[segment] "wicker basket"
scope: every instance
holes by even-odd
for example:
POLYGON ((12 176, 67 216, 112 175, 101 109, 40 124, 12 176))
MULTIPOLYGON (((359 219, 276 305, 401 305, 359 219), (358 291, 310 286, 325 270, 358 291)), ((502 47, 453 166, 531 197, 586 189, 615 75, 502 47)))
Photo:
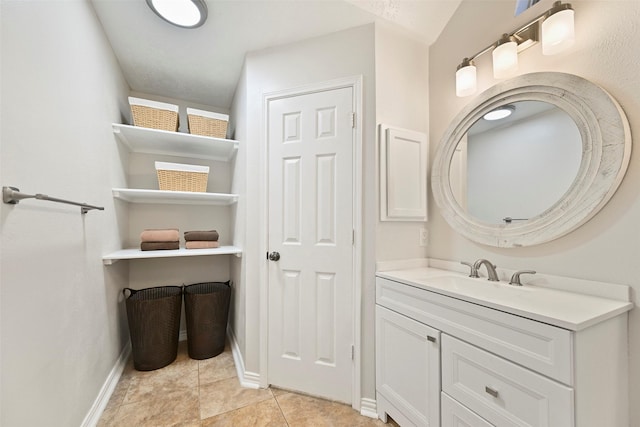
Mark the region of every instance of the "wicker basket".
POLYGON ((205 136, 220 138, 226 138, 228 120, 230 116, 223 114, 216 113, 189 108, 187 108, 187 112, 189 131, 191 134, 205 136))
POLYGON ((164 103, 137 98, 128 97, 132 113, 134 125, 137 126, 169 131, 177 131, 179 123, 178 105, 164 103))
POLYGON ((160 190, 196 192, 206 192, 208 179, 209 167, 205 166, 160 162, 155 162, 155 166, 160 190))
POLYGON ((134 369, 142 371, 146 371, 158 369, 168 365, 176 359, 177 355, 182 302, 182 287, 176 286, 165 286, 138 290, 127 288, 122 290, 126 298, 126 308, 133 355, 134 369))
POLYGON ((231 291, 230 282, 208 282, 189 285, 184 288, 185 318, 186 322, 188 351, 190 358, 200 360, 216 356, 224 351, 231 291))

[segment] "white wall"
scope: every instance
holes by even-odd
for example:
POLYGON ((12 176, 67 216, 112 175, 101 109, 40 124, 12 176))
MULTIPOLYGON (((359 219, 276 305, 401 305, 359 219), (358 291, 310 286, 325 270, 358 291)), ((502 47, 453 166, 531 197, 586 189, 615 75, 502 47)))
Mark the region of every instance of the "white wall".
MULTIPOLYGON (((617 192, 601 212, 580 228, 557 240, 528 248, 500 249, 473 243, 455 233, 441 217, 431 197, 429 229, 431 240, 428 256, 455 261, 488 258, 500 267, 515 269, 532 269, 546 273, 629 285, 634 288, 634 301, 640 286, 637 263, 640 252, 640 191, 636 183, 640 180, 640 151, 635 147, 626 176, 617 192)), ((629 118, 632 134, 637 139, 640 134, 640 84, 637 71, 640 67, 640 58, 634 53, 640 51, 640 1, 581 1, 573 3, 576 21, 576 44, 569 52, 554 56, 542 56, 539 44, 520 54, 520 73, 540 71, 559 71, 579 75, 602 86, 617 99, 629 118)), ((501 1, 468 1, 462 3, 435 44, 430 47, 430 131, 433 153, 450 122, 471 98, 456 98, 455 93, 455 69, 462 59, 498 39, 501 34, 515 29, 551 5, 551 0, 543 0, 536 6, 514 19, 513 3, 501 1)), ((640 316, 636 308, 629 316, 630 362, 630 425, 640 425, 640 316)), ((484 90, 494 84, 489 56, 477 61, 479 90, 484 90)))
MULTIPOLYGON (((247 371, 260 373, 260 288, 266 285, 265 252, 267 248, 261 245, 258 236, 264 235, 264 216, 261 209, 267 205, 262 187, 266 165, 261 153, 263 110, 263 94, 329 80, 358 75, 363 75, 363 145, 364 183, 363 207, 365 214, 363 221, 363 311, 372 311, 374 296, 374 251, 376 215, 375 204, 375 154, 374 29, 372 24, 280 47, 276 47, 249 54, 245 61, 245 76, 241 79, 232 111, 246 111, 244 120, 235 127, 236 137, 241 140, 240 156, 246 168, 246 193, 242 195, 238 209, 245 211, 244 241, 238 243, 244 250, 243 254, 242 289, 236 289, 236 296, 244 296, 244 302, 234 301, 237 310, 234 320, 235 334, 242 334, 239 315, 244 304, 245 338, 244 361, 247 371), (246 101, 238 98, 246 97, 246 101)), ((374 372, 373 355, 373 317, 363 314, 364 328, 362 346, 364 376, 367 382, 363 387, 364 397, 374 398, 373 379, 374 372)))
POLYGON ((120 290, 127 282, 128 270, 126 262, 104 268, 101 258, 103 254, 119 248, 128 231, 126 216, 114 203, 110 188, 125 184, 125 174, 120 162, 122 156, 111 130, 111 122, 120 122, 122 113, 127 111, 126 99, 128 88, 88 1, 47 2, 3 1, 1 20, 2 53, 1 84, 2 101, 1 120, 0 182, 4 185, 13 185, 28 193, 38 192, 104 206, 106 211, 93 211, 81 216, 79 208, 35 200, 22 201, 18 206, 1 205, 1 327, 2 345, 1 362, 2 416, 0 423, 4 426, 77 426, 83 421, 128 338, 120 290))
MULTIPOLYGON (((376 114, 376 124, 382 123, 396 127, 408 129, 428 134, 429 124, 429 89, 428 85, 429 63, 429 48, 424 44, 409 38, 405 34, 390 26, 376 22, 375 41, 376 114)), ((425 227, 425 222, 383 222, 378 219, 376 230, 376 261, 385 261, 399 259, 421 258, 426 256, 427 248, 418 246, 420 229, 425 227)), ((379 170, 379 148, 376 153, 375 169, 379 170)), ((378 205, 379 191, 376 190, 376 206, 378 205)), ((377 174, 377 181, 379 189, 379 174, 377 174)))
MULTIPOLYGON (((248 86, 246 78, 247 72, 244 66, 234 96, 231 108, 229 128, 230 135, 239 142, 239 148, 235 158, 233 174, 232 192, 239 195, 238 202, 232 208, 233 215, 234 245, 242 248, 246 246, 245 241, 245 228, 247 220, 247 183, 248 175, 247 170, 248 139, 247 135, 248 127, 248 101, 247 92, 248 86)), ((231 263, 231 276, 234 282, 232 290, 229 323, 243 358, 246 353, 246 292, 245 277, 249 269, 246 254, 239 258, 234 258, 231 263)))

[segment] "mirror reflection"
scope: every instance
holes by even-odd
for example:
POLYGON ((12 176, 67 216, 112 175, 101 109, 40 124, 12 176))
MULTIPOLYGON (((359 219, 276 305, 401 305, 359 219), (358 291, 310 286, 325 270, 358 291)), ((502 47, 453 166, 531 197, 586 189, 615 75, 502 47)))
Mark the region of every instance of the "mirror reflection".
POLYGON ((458 143, 450 165, 449 176, 452 191, 460 207, 477 220, 492 224, 503 224, 518 223, 538 216, 557 203, 571 186, 578 173, 582 156, 582 141, 580 132, 574 121, 566 112, 552 104, 539 101, 520 101, 507 104, 490 112, 473 124, 458 143))

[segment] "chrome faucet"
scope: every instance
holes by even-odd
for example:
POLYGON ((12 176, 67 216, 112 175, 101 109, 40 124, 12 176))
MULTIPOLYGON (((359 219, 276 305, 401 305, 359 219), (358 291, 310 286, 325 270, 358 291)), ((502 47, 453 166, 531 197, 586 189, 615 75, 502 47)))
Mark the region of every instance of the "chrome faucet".
POLYGON ((491 281, 499 281, 495 265, 486 259, 479 259, 473 264, 473 268, 477 271, 479 270, 482 265, 485 265, 488 275, 488 280, 491 281))

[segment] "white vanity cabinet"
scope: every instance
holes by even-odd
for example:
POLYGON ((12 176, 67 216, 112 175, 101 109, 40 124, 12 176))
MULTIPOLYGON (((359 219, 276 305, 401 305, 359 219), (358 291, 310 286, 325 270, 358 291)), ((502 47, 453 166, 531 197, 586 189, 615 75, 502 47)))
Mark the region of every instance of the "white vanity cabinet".
POLYGON ((463 276, 460 284, 454 285, 456 278, 435 279, 432 272, 408 276, 394 272, 378 273, 376 280, 376 382, 378 413, 383 420, 389 415, 402 426, 453 426, 628 427, 627 340, 627 311, 633 306, 630 302, 610 300, 603 298, 548 289, 511 289, 507 284, 487 284, 480 278, 476 283, 463 276), (565 303, 563 297, 572 302, 554 321, 551 312, 565 303), (547 306, 535 309, 535 300, 554 297, 547 306), (482 303, 482 294, 499 296, 482 303))

